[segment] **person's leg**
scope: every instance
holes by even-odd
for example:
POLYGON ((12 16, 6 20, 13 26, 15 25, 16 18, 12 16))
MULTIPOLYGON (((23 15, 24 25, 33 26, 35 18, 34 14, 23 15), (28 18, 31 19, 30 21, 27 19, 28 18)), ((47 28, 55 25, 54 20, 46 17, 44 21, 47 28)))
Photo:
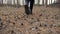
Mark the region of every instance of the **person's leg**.
POLYGON ((34 4, 34 0, 30 0, 30 5, 31 13, 32 15, 33 4, 34 4))
POLYGON ((29 2, 29 0, 25 0, 25 13, 28 14, 29 14, 28 6, 29 2))

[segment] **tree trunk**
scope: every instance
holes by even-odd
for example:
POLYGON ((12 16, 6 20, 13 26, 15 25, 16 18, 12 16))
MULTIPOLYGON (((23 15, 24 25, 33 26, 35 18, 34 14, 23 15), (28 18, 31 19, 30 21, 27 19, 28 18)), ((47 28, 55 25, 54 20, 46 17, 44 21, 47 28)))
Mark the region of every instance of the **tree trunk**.
POLYGON ((47 8, 47 0, 45 1, 45 5, 47 8))
POLYGON ((3 4, 3 0, 2 1, 2 6, 3 4))
POLYGON ((52 4, 52 0, 51 0, 51 4, 52 4))
POLYGON ((14 3, 15 6, 15 0, 13 1, 14 3))
POLYGON ((38 6, 40 1, 41 0, 38 0, 38 6))
POLYGON ((17 6, 19 9, 19 0, 17 0, 17 6))
POLYGON ((44 5, 44 0, 42 0, 42 4, 44 5))

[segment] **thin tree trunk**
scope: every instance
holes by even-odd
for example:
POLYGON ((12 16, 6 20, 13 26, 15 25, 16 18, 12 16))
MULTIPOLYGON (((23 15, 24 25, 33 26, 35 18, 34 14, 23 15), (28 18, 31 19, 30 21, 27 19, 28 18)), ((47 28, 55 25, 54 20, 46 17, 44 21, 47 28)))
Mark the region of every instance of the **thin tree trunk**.
POLYGON ((56 3, 55 0, 54 1, 54 3, 56 3))
POLYGON ((45 1, 45 5, 47 8, 47 0, 45 1))
POLYGON ((50 4, 50 0, 49 0, 49 4, 50 4))
POLYGON ((14 1, 14 6, 15 4, 15 0, 14 1))
POLYGON ((41 0, 38 0, 38 6, 40 1, 41 0))
POLYGON ((2 6, 3 4, 3 0, 2 1, 2 6))
POLYGON ((44 0, 42 0, 42 4, 44 5, 44 0))
POLYGON ((19 0, 17 0, 17 6, 19 9, 19 0))
POLYGON ((23 1, 23 6, 24 4, 24 0, 23 1))
POLYGON ((51 4, 52 4, 52 0, 51 0, 51 4))

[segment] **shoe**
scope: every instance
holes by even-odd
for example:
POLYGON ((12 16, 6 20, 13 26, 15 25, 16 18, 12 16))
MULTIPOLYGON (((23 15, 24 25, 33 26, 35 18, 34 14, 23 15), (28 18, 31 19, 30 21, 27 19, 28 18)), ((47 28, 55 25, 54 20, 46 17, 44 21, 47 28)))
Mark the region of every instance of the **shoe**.
POLYGON ((32 14, 32 10, 30 8, 30 6, 29 8, 26 4, 25 7, 25 12, 27 15, 32 14))
POLYGON ((29 14, 32 14, 32 11, 29 7, 28 12, 29 10, 29 14))

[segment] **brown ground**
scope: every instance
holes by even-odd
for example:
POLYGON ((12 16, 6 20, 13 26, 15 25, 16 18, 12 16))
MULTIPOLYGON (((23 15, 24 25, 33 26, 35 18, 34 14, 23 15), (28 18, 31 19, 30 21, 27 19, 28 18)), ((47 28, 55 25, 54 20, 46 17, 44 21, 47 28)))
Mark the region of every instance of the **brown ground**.
POLYGON ((40 7, 41 6, 36 7, 38 6, 34 6, 33 13, 33 15, 26 15, 24 12, 24 7, 17 8, 13 7, 6 6, 4 7, 0 7, 0 34, 60 34, 60 8, 56 8, 48 7, 46 8, 42 6, 40 7))

